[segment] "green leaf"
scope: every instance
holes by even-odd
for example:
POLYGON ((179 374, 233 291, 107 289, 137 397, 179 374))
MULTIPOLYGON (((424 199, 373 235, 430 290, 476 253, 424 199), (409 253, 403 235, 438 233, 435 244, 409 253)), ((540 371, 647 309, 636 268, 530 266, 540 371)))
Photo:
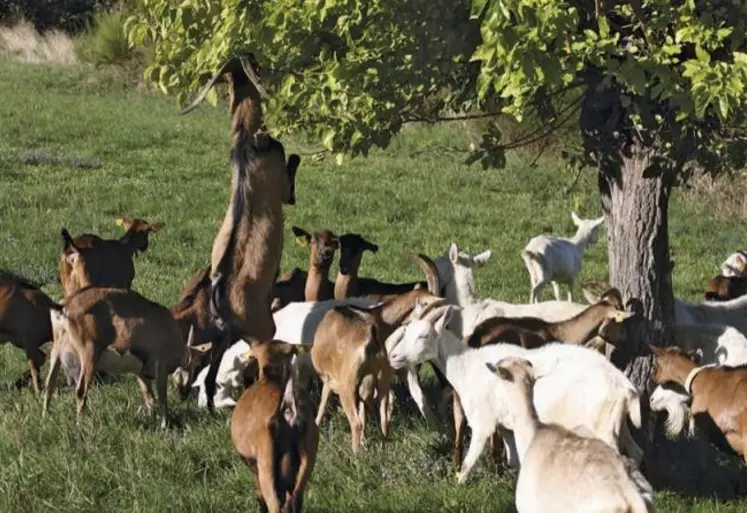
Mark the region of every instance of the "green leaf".
POLYGON ((334 147, 334 139, 336 135, 336 130, 328 130, 325 134, 322 140, 322 144, 324 148, 331 151, 334 147))
POLYGON ((607 19, 605 15, 601 14, 597 19, 599 29, 599 33, 601 37, 605 39, 609 37, 610 29, 607 19))
POLYGON ((699 45, 695 45, 695 53, 698 60, 705 63, 710 63, 711 58, 710 54, 699 45))

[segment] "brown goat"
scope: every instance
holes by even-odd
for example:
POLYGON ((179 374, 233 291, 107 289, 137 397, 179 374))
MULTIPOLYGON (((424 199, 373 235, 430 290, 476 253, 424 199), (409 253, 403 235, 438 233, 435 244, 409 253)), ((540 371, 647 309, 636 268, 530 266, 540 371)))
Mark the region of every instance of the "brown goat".
MULTIPOLYGON (((40 347, 52 340, 52 329, 50 319, 50 309, 61 308, 34 284, 27 280, 6 271, 0 271, 0 341, 4 342, 9 341, 15 346, 25 351, 32 385, 37 397, 40 393, 39 371, 45 360, 45 356, 40 347)), ((18 383, 23 383, 26 378, 21 378, 18 383)))
MULTIPOLYGON (((185 345, 176 322, 167 308, 149 300, 134 291, 125 289, 86 287, 68 298, 63 311, 52 310, 51 315, 54 337, 49 371, 46 380, 43 407, 43 413, 47 411, 51 395, 54 390, 62 352, 73 351, 80 363, 80 373, 76 388, 76 412, 79 420, 82 414, 95 369, 100 369, 110 374, 132 373, 136 374, 147 412, 153 412, 153 400, 152 381, 155 379, 161 425, 165 427, 167 420, 167 376, 180 368, 187 373, 195 360, 192 356, 191 339, 185 345)), ((192 384, 183 380, 184 388, 192 384)))
POLYGON ((599 334, 599 329, 605 321, 610 320, 620 323, 632 315, 622 310, 622 299, 618 290, 613 288, 607 291, 601 296, 600 300, 573 317, 563 321, 552 323, 539 318, 527 317, 506 318, 502 317, 489 318, 478 325, 473 332, 467 339, 467 345, 471 347, 480 347, 497 342, 509 343, 532 349, 554 341, 576 344, 584 344, 599 334))
POLYGON ((393 371, 388 360, 385 343, 390 334, 410 316, 417 305, 425 309, 436 303, 446 302, 436 294, 440 290, 436 266, 426 255, 412 255, 426 275, 430 290, 416 289, 369 308, 358 308, 351 305, 337 306, 325 313, 315 332, 311 353, 313 365, 323 382, 322 396, 316 420, 318 425, 322 421, 329 395, 333 391, 338 394, 351 427, 353 453, 357 454, 362 442, 366 408, 371 412, 374 408, 374 400, 378 403, 383 444, 386 448, 389 432, 389 389, 393 371))
POLYGON ((722 275, 718 275, 708 281, 704 295, 705 300, 710 301, 727 301, 747 294, 747 276, 731 277, 727 277, 722 275))
POLYGON ((334 392, 339 395, 342 407, 351 427, 353 453, 357 454, 363 442, 362 436, 365 428, 365 409, 373 410, 374 396, 378 402, 383 446, 385 449, 389 434, 389 390, 392 373, 385 346, 385 337, 377 327, 381 324, 380 311, 373 313, 369 311, 348 306, 340 306, 327 312, 317 328, 311 351, 312 362, 323 383, 322 393, 316 423, 321 424, 330 392, 334 392))
POLYGON ((348 297, 363 297, 377 301, 385 301, 391 299, 397 295, 409 292, 417 288, 426 288, 428 284, 424 282, 414 282, 397 284, 382 282, 376 279, 359 277, 358 272, 361 264, 362 256, 365 251, 378 252, 378 246, 368 241, 359 234, 353 233, 348 233, 340 236, 340 256, 339 271, 334 284, 334 299, 342 299, 348 297))
POLYGON ((329 271, 336 251, 339 247, 338 237, 329 230, 321 230, 311 234, 300 228, 293 225, 292 230, 298 242, 304 247, 310 246, 310 260, 308 272, 295 268, 273 285, 273 297, 271 309, 274 312, 291 302, 300 301, 316 301, 332 299, 334 292, 334 285, 329 279, 329 271))
POLYGON ((209 410, 213 410, 213 397, 215 393, 215 379, 222 356, 232 340, 242 338, 250 342, 271 340, 276 330, 270 308, 270 295, 279 267, 283 245, 283 204, 295 204, 295 175, 301 158, 294 154, 286 160, 284 146, 265 131, 262 108, 262 97, 264 90, 258 75, 259 67, 253 54, 243 56, 232 58, 219 69, 191 104, 179 113, 184 114, 196 108, 215 84, 222 82, 228 86, 231 127, 232 169, 231 198, 222 224, 213 244, 211 260, 211 312, 223 336, 213 345, 210 368, 205 381, 209 410))
POLYGON ((306 393, 299 385, 293 371, 292 359, 298 350, 297 346, 277 341, 256 343, 251 349, 259 368, 259 380, 244 391, 233 411, 231 422, 231 437, 235 450, 251 469, 255 479, 260 510, 271 513, 289 512, 300 513, 303 502, 303 494, 314 467, 320 434, 314 421, 306 393))
POLYGON ((654 346, 650 346, 656 358, 653 380, 657 385, 674 384, 681 386, 692 399, 690 408, 696 425, 706 432, 714 424, 724 436, 729 446, 747 462, 747 366, 732 367, 718 366, 699 367, 695 356, 676 347, 661 348, 654 346))
POLYGON ((73 264, 71 258, 76 251, 87 251, 87 272, 91 281, 94 286, 126 288, 130 288, 135 275, 133 257, 148 248, 148 236, 161 230, 164 225, 163 221, 151 224, 142 219, 133 219, 116 216, 115 223, 125 229, 125 234, 119 239, 105 239, 93 234, 85 234, 72 238, 66 229, 62 228, 63 248, 59 263, 59 278, 66 298, 80 288, 80 280, 72 276, 73 264))

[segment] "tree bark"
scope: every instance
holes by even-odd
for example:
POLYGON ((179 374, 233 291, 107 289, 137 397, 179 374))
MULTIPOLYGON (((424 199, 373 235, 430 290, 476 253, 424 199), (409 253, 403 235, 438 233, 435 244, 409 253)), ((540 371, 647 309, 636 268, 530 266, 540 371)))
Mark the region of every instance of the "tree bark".
POLYGON ((625 327, 628 343, 616 352, 615 363, 625 369, 630 379, 642 393, 649 388, 652 359, 647 345, 667 346, 671 343, 674 314, 667 216, 672 184, 668 174, 657 171, 651 172, 653 149, 636 147, 620 156, 620 167, 616 171, 601 169, 598 178, 607 232, 610 284, 619 289, 626 300, 632 300, 629 305, 639 316, 625 327))
POLYGON ((680 171, 674 162, 661 160, 654 140, 646 140, 630 128, 628 116, 614 90, 608 88, 600 92, 590 85, 581 113, 581 130, 584 147, 598 165, 598 182, 606 225, 608 248, 610 284, 619 289, 627 303, 627 308, 638 314, 625 324, 626 344, 613 353, 613 363, 625 373, 639 390, 643 427, 637 438, 645 454, 642 470, 656 488, 665 487, 697 495, 718 495, 723 498, 742 494, 747 490, 745 480, 740 475, 741 462, 718 453, 704 438, 667 440, 659 426, 665 414, 652 415, 650 411, 649 399, 655 362, 647 344, 666 346, 673 343, 674 304, 668 234, 668 206, 675 175, 680 171))

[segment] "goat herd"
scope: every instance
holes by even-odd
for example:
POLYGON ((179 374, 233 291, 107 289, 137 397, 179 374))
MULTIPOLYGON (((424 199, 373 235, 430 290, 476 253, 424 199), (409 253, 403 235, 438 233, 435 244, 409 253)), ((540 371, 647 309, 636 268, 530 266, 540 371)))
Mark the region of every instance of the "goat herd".
MULTIPOLYGON (((30 282, 8 272, 0 273, 0 337, 27 351, 30 382, 40 395, 39 370, 46 357, 41 347, 51 341, 50 364, 43 392, 45 414, 61 367, 75 392, 77 415, 80 419, 94 374, 135 373, 147 409, 167 424, 167 375, 184 399, 196 387, 201 407, 233 408, 230 433, 235 449, 256 475, 258 501, 263 512, 301 511, 304 491, 315 464, 320 426, 331 391, 338 395, 351 429, 353 454, 363 446, 366 415, 378 410, 383 447, 387 444, 393 396, 389 385, 395 375, 404 381, 424 418, 431 424, 437 420, 420 387, 418 372, 423 363, 430 362, 443 389, 453 388, 454 457, 460 484, 465 482, 487 442, 504 445, 509 465, 520 470, 515 494, 518 512, 652 512, 653 490, 638 468, 644 454, 629 430, 641 426, 640 395, 628 378, 607 359, 614 347, 624 342, 622 324, 627 317, 620 292, 613 288, 584 304, 572 303, 572 291, 585 248, 594 242, 604 219, 584 220, 572 214, 578 232, 570 240, 541 235, 531 240, 522 254, 531 282, 530 304, 514 304, 476 297, 473 271, 491 258, 490 250, 471 256, 453 244, 435 260, 421 254, 411 256, 427 277, 423 282, 393 284, 357 275, 363 254, 379 248, 355 232, 338 236, 325 229, 312 234, 293 226, 295 238, 310 249, 309 268, 278 276, 283 243, 283 204, 295 204, 295 173, 301 161, 265 131, 261 102, 264 93, 255 59, 250 54, 227 61, 183 113, 193 110, 218 82, 228 86, 231 121, 232 197, 212 250, 211 265, 194 274, 178 303, 168 309, 131 290, 134 254, 147 248, 149 235, 164 227, 138 219, 116 218, 126 233, 118 240, 105 240, 91 233, 73 237, 64 229, 59 268, 65 299, 59 305, 30 282), (318 375, 323 386, 315 420, 309 390, 318 375), (461 450, 466 423, 473 435, 464 459, 461 450), (556 300, 539 302, 546 284, 552 283, 556 300), (333 283, 328 274, 339 249, 339 271, 333 283), (568 285, 568 301, 560 301, 559 282, 568 285)), ((743 408, 747 384, 747 321, 747 297, 739 297, 747 256, 739 253, 725 261, 723 274, 708 284, 708 301, 697 305, 676 301, 676 347, 652 349, 655 355, 653 410, 667 410, 667 431, 673 435, 695 427, 694 415, 707 413, 737 453, 746 454, 747 414, 743 408)))

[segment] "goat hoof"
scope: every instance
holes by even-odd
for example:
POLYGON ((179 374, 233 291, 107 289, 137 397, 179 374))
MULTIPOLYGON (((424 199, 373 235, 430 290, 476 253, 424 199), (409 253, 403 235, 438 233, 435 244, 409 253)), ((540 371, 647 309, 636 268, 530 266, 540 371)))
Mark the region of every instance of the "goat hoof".
POLYGON ((456 475, 458 484, 465 484, 467 477, 467 476, 464 472, 460 471, 456 473, 456 475))

